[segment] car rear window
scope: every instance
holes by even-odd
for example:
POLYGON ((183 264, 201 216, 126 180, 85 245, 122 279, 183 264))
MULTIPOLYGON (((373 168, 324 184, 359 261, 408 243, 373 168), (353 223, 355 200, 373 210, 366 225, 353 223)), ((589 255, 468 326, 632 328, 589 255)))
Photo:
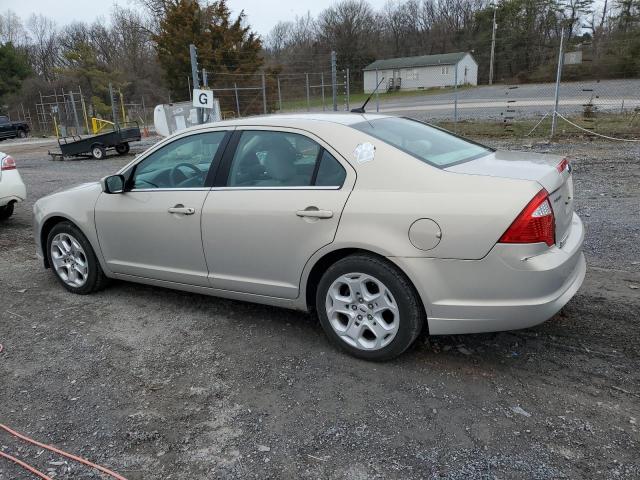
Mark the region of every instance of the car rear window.
POLYGON ((350 126, 383 141, 411 155, 424 162, 437 167, 443 168, 482 157, 492 152, 490 148, 462 138, 446 131, 412 119, 393 117, 376 119, 353 124, 350 126))

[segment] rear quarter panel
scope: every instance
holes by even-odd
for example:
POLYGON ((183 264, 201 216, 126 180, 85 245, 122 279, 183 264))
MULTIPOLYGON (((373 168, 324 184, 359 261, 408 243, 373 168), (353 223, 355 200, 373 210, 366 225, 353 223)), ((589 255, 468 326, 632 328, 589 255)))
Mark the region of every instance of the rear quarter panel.
POLYGON ((486 255, 524 207, 542 187, 535 181, 453 173, 429 165, 381 141, 349 127, 342 127, 350 131, 336 136, 332 143, 356 169, 357 180, 343 213, 334 244, 335 248, 352 247, 367 248, 387 256, 423 257, 469 259, 480 259, 486 255), (440 226, 442 237, 438 245, 430 250, 419 250, 409 240, 409 228, 416 219, 430 218, 440 226), (375 145, 375 159, 359 164, 352 153, 358 145, 365 142, 375 145))

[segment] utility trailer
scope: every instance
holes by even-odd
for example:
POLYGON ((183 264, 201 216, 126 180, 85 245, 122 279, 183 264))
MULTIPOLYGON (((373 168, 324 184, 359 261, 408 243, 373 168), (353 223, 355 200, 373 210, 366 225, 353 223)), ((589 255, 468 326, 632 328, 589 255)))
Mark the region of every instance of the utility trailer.
POLYGON ((137 122, 128 122, 120 126, 116 126, 113 131, 83 137, 78 135, 62 137, 58 138, 58 144, 61 152, 48 152, 53 160, 58 159, 62 160, 71 157, 92 157, 96 159, 101 159, 105 158, 107 150, 114 148, 119 155, 124 155, 128 153, 130 149, 129 142, 141 140, 141 134, 139 126, 137 122))

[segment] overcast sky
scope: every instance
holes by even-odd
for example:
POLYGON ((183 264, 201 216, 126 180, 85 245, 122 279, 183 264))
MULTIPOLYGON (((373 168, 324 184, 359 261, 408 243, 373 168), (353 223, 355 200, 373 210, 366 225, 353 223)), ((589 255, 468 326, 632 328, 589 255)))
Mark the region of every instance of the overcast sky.
MULTIPOLYGON (((114 2, 123 7, 137 7, 135 0, 120 0, 116 2, 108 0, 0 0, 0 11, 4 12, 9 8, 25 20, 33 13, 40 13, 55 20, 60 26, 75 21, 91 22, 100 16, 108 18, 114 2)), ((244 8, 248 20, 255 31, 265 36, 279 20, 292 20, 297 16, 304 16, 309 10, 313 17, 327 7, 333 4, 335 0, 228 0, 228 4, 236 15, 244 8)), ((386 0, 368 0, 375 9, 380 9, 386 0)))

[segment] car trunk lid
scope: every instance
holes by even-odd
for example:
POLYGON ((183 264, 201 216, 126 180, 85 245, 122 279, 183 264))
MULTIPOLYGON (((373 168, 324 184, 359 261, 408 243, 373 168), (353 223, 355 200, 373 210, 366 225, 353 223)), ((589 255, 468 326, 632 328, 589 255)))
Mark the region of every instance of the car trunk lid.
POLYGON ((445 168, 447 171, 464 174, 479 175, 536 181, 549 192, 549 199, 554 211, 556 234, 556 242, 561 245, 568 234, 571 226, 573 211, 573 185, 570 166, 564 157, 556 155, 540 154, 525 152, 503 151, 496 151, 484 157, 445 168))

